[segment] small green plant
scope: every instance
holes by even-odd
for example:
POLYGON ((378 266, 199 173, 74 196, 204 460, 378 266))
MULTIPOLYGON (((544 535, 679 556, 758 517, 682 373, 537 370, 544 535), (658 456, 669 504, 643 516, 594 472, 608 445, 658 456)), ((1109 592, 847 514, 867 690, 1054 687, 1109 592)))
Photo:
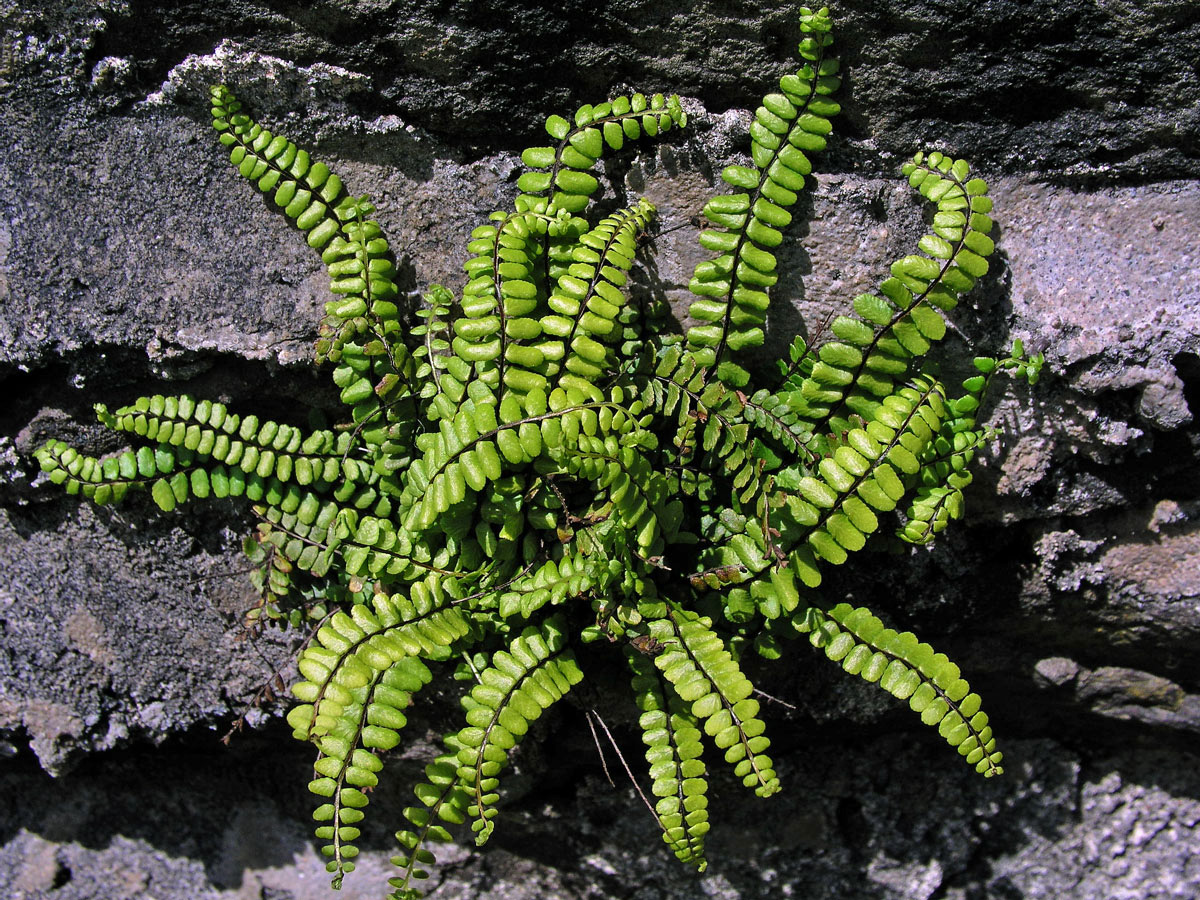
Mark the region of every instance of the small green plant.
POLYGON ((314 817, 335 887, 354 865, 359 827, 386 753, 397 745, 415 694, 431 680, 430 664, 456 661, 474 683, 462 698, 466 721, 427 768, 402 831, 392 898, 414 898, 435 844, 466 824, 482 845, 493 831, 501 773, 530 725, 584 677, 573 650, 583 641, 609 645, 627 661, 655 801, 651 810, 675 855, 703 870, 708 745, 761 797, 779 790, 754 689, 738 663, 746 651, 777 658, 782 639, 801 635, 843 669, 901 698, 983 775, 1002 772, 988 718, 955 665, 910 634, 893 631, 868 610, 821 600, 821 577, 884 531, 923 545, 960 515, 972 457, 989 435, 975 417, 994 374, 1007 370, 1035 380, 1041 357, 980 358, 956 397, 923 365, 926 352, 947 331, 943 317, 988 269, 991 200, 965 163, 937 153, 917 154, 903 172, 932 207, 932 229, 886 279, 813 340, 797 337, 777 371, 749 373, 739 353, 761 345, 783 228, 839 110, 828 11, 801 11, 801 67, 764 98, 750 127, 751 165, 730 165, 721 176, 734 190, 709 200, 699 241, 713 257, 695 268, 690 328, 678 335, 662 298, 628 293, 628 276, 655 213, 644 199, 591 223, 584 216, 600 184, 591 171, 603 154, 687 125, 678 97, 622 96, 545 122, 552 144, 525 150, 515 205, 473 230, 461 293, 434 285, 411 316, 400 308, 392 254, 366 199, 348 195, 340 179, 294 144, 252 122, 226 87, 212 89, 213 122, 235 166, 293 220, 328 268, 333 295, 316 346, 317 361, 330 363, 349 418, 342 427, 307 431, 188 397, 151 396, 116 411, 96 406, 103 424, 140 439, 138 447, 101 460, 51 440, 36 453, 49 480, 104 505, 143 488, 165 512, 192 497, 245 497, 262 523, 247 550, 261 565, 262 616, 287 624, 315 623, 288 719, 298 739, 316 744, 314 817))

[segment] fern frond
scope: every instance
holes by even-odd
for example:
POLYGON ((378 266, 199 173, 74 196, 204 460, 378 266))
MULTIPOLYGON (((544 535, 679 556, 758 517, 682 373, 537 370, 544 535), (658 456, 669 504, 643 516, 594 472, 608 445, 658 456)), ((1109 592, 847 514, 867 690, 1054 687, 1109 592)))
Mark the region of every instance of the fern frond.
POLYGON ((815 436, 812 426, 792 409, 786 396, 781 396, 763 388, 748 397, 739 393, 744 417, 750 422, 767 432, 780 446, 788 458, 807 464, 815 463, 819 453, 813 445, 815 436))
POLYGON ((449 605, 453 600, 432 575, 424 582, 414 583, 409 596, 375 594, 369 602, 351 605, 349 612, 336 612, 317 630, 314 641, 302 652, 297 665, 304 679, 291 689, 300 702, 287 716, 296 738, 316 743, 321 754, 314 767, 318 776, 310 785, 311 792, 330 799, 313 814, 316 821, 333 823, 317 827, 317 838, 330 841, 323 848, 337 887, 343 874, 353 869, 355 826, 369 800, 362 789, 374 787, 381 764, 376 752, 396 747, 412 695, 432 678, 422 659, 445 659, 451 645, 466 634, 469 629, 462 611, 449 605))
POLYGON ((396 838, 403 850, 391 860, 403 873, 389 879, 389 885, 397 890, 389 895, 389 900, 417 900, 423 895, 411 882, 428 879, 428 872, 419 866, 434 863, 434 856, 428 845, 432 843, 449 843, 453 838, 446 825, 456 826, 466 823, 471 796, 458 777, 459 753, 470 750, 454 733, 445 737, 446 752, 425 767, 426 781, 415 786, 415 793, 423 806, 405 808, 403 815, 414 828, 397 831, 396 838))
POLYGON ((501 477, 504 463, 499 451, 505 444, 497 417, 496 404, 488 402, 475 403, 467 398, 460 405, 452 418, 441 418, 437 431, 425 432, 416 442, 422 456, 413 462, 407 472, 399 506, 407 512, 403 526, 410 531, 420 531, 429 528, 439 516, 501 477))
POLYGON ((285 510, 281 507, 257 507, 254 512, 263 519, 258 528, 260 542, 270 543, 282 557, 297 567, 318 577, 326 576, 338 553, 344 536, 340 525, 349 511, 334 500, 323 499, 312 493, 305 493, 294 509, 285 510))
POLYGON ((907 387, 886 398, 872 421, 850 431, 831 454, 822 458, 811 474, 774 482, 790 490, 776 498, 764 498, 757 515, 770 522, 749 521, 743 534, 702 552, 692 584, 721 589, 753 579, 785 558, 806 586, 815 589, 821 581, 820 563, 839 565, 864 546, 868 537, 880 527, 876 511, 889 512, 909 493, 920 470, 920 460, 938 432, 945 415, 945 392, 938 382, 915 380, 914 387, 907 387))
POLYGON ((759 796, 769 796, 781 789, 772 762, 764 753, 770 743, 763 733, 765 726, 758 717, 759 703, 751 697, 753 687, 712 628, 712 621, 674 606, 666 617, 648 623, 648 633, 665 648, 655 657, 655 664, 678 697, 690 706, 691 712, 702 725, 747 787, 753 787, 759 796))
POLYGON ((968 163, 933 153, 926 157, 920 153, 902 169, 923 197, 934 205, 933 233, 922 238, 918 246, 926 255, 909 255, 892 264, 892 277, 881 283, 878 294, 859 294, 853 305, 858 317, 840 316, 831 323, 833 338, 815 349, 815 360, 808 375, 796 380, 795 407, 820 431, 840 431, 850 427, 850 414, 869 418, 884 398, 911 373, 913 361, 923 356, 947 332, 942 312, 955 308, 959 296, 972 288, 987 270, 986 256, 995 248, 990 238, 992 201, 986 196, 987 184, 980 179, 969 179, 968 163))
MULTIPOLYGON (((96 457, 85 454, 57 439, 51 439, 36 450, 34 456, 50 483, 61 486, 68 495, 81 495, 100 505, 121 501, 128 491, 158 483, 159 476, 169 474, 175 470, 176 457, 171 451, 161 449, 157 452, 149 447, 141 447, 137 452, 129 451, 105 458, 96 457)), ((171 508, 175 504, 172 491, 171 508)))
POLYGON ((522 338, 536 337, 542 330, 539 318, 544 297, 539 288, 545 268, 545 252, 540 238, 549 228, 574 235, 586 228, 586 222, 569 218, 555 219, 530 213, 494 213, 491 217, 496 224, 475 228, 468 248, 474 256, 465 263, 469 278, 461 304, 463 316, 452 323, 456 336, 450 344, 457 357, 473 365, 475 376, 497 394, 505 387, 524 393, 535 388, 547 389, 546 377, 538 370, 544 359, 542 352, 517 342, 522 338))
POLYGON ((567 599, 584 595, 606 582, 607 568, 606 561, 596 561, 582 554, 570 555, 569 548, 563 548, 561 558, 546 560, 478 602, 481 607, 496 606, 499 615, 503 618, 519 617, 527 619, 544 606, 561 604, 567 599))
POLYGON ((603 438, 584 433, 569 437, 554 454, 554 460, 564 473, 585 480, 606 493, 623 530, 633 537, 640 554, 647 557, 660 556, 664 550, 664 532, 670 538, 682 517, 682 505, 671 507, 662 502, 664 477, 655 471, 646 457, 636 446, 613 435, 603 438))
MULTIPOLYGON (((297 665, 304 680, 293 686, 293 694, 302 702, 287 714, 295 736, 304 741, 329 733, 344 716, 342 708, 354 699, 346 692, 369 684, 375 672, 418 673, 427 671, 419 659, 445 659, 451 646, 469 631, 463 612, 452 605, 454 598, 443 591, 441 582, 432 575, 424 582, 414 582, 408 596, 375 594, 368 603, 355 603, 348 612, 337 612, 316 631, 315 639, 301 654, 297 665)), ((383 721, 364 723, 378 728, 365 734, 366 746, 389 749, 399 740, 395 733, 404 723, 390 725, 383 721)))
POLYGON ((689 493, 699 493, 705 479, 700 470, 721 464, 732 476, 735 489, 743 489, 753 476, 755 459, 747 442, 748 430, 742 419, 738 393, 729 391, 720 381, 706 381, 709 371, 701 366, 697 356, 677 345, 665 348, 652 374, 636 373, 635 379, 644 381, 641 398, 645 406, 656 411, 660 416, 673 418, 677 426, 674 440, 681 466, 698 466, 688 477, 680 477, 680 488, 689 493))
POLYGON ((653 809, 665 841, 677 858, 703 872, 708 865, 704 855, 704 839, 709 827, 706 770, 701 756, 703 748, 698 720, 679 697, 664 688, 662 676, 648 659, 631 648, 626 648, 626 658, 634 674, 632 684, 637 704, 642 713, 639 719, 654 796, 659 798, 653 809))
POLYGON ((905 511, 906 523, 896 532, 901 539, 914 544, 928 544, 953 520, 961 518, 963 510, 963 491, 973 480, 969 467, 979 446, 997 436, 994 430, 977 426, 978 412, 995 375, 1003 370, 1036 384, 1044 358, 1039 354, 1030 358, 1025 357, 1023 347, 1018 340, 1008 358, 979 357, 973 361, 978 373, 962 381, 963 394, 946 402, 947 415, 937 436, 922 455, 917 487, 911 503, 905 511))
POLYGON ((907 479, 920 471, 919 458, 938 432, 945 413, 944 391, 939 383, 926 381, 887 396, 866 427, 850 430, 841 446, 820 462, 815 473, 798 480, 796 493, 788 497, 782 510, 803 529, 804 544, 792 551, 789 559, 806 585, 814 588, 821 582, 817 559, 839 566, 849 554, 862 548, 867 537, 880 526, 875 512, 892 511, 909 490, 907 479))
POLYGON ((508 751, 526 734, 529 725, 584 677, 566 646, 562 620, 552 616, 541 628, 529 627, 504 650, 497 651, 492 658, 492 664, 480 674, 480 682, 462 699, 468 725, 458 732, 458 739, 465 746, 459 751, 457 776, 460 784, 471 800, 466 812, 470 818, 477 845, 484 845, 492 833, 499 774, 507 761, 508 751))
POLYGON ((963 509, 963 490, 972 482, 972 475, 967 468, 980 445, 995 435, 989 429, 977 429, 974 414, 989 381, 985 376, 977 375, 965 380, 963 384, 966 394, 946 401, 947 414, 938 433, 921 456, 916 487, 904 512, 905 522, 896 532, 902 540, 915 544, 928 544, 953 520, 961 518, 963 509))
POLYGON ((413 601, 376 595, 370 604, 354 604, 348 613, 337 611, 317 630, 315 640, 302 653, 297 666, 306 680, 295 684, 292 691, 301 702, 287 716, 297 738, 315 742, 322 754, 314 766, 318 777, 309 786, 314 793, 330 799, 313 816, 320 822, 334 823, 318 827, 317 838, 330 841, 323 847, 336 888, 344 873, 351 870, 359 811, 348 822, 343 813, 346 808, 361 811, 369 802, 363 789, 374 787, 381 764, 375 751, 392 749, 399 741, 398 731, 407 723, 402 711, 410 705, 411 695, 429 681, 432 675, 419 657, 432 658, 444 657, 448 646, 467 632, 461 611, 437 605, 432 591, 413 592, 413 601))
MULTIPOLYGON (((424 454, 407 469, 400 507, 406 510, 405 527, 414 532, 431 527, 441 514, 467 500, 469 491, 477 491, 501 478, 501 472, 516 469, 562 448, 564 441, 575 442, 579 434, 595 435, 602 422, 606 431, 619 438, 636 427, 619 388, 613 388, 612 398, 589 403, 580 391, 556 388, 548 398, 543 390, 535 388, 519 400, 509 393, 501 403, 464 401, 452 421, 442 419, 437 432, 429 432, 417 439, 417 446, 424 454)), ((587 396, 605 396, 596 389, 587 396)))
POLYGON ((330 291, 341 298, 326 306, 327 317, 322 324, 323 335, 317 346, 317 360, 339 361, 344 346, 358 335, 364 336, 356 341, 367 348, 374 339, 382 345, 380 352, 391 356, 387 361, 394 374, 412 375, 404 370, 405 359, 395 357, 405 351, 397 302, 398 289, 394 281, 395 267, 388 244, 378 223, 367 218, 374 209, 365 198, 359 198, 339 217, 345 221, 340 230, 322 251, 322 260, 326 265, 331 280, 330 291))
POLYGON ((614 342, 618 338, 617 319, 626 301, 623 289, 636 252, 636 235, 646 228, 654 212, 653 205, 641 199, 633 206, 606 218, 582 237, 571 256, 575 261, 557 281, 557 285, 548 302, 554 315, 542 319, 542 329, 560 340, 563 347, 568 348, 559 384, 577 386, 586 385, 588 389, 613 369, 614 355, 604 344, 614 342))
POLYGON ((339 231, 340 223, 356 217, 356 202, 345 194, 341 180, 322 163, 314 163, 307 152, 282 136, 276 136, 251 120, 242 110, 242 104, 227 87, 220 85, 211 89, 213 123, 223 145, 230 148, 230 161, 243 177, 253 182, 261 192, 272 195, 276 203, 306 236, 310 246, 320 248, 329 243, 339 231))
POLYGON ((418 392, 424 416, 432 421, 452 415, 455 407, 465 394, 471 371, 469 364, 450 352, 453 335, 450 320, 451 306, 456 303, 454 295, 442 285, 432 285, 424 298, 424 306, 416 310, 416 316, 424 321, 412 329, 412 333, 419 343, 413 354, 416 364, 414 379, 420 387, 418 392))
POLYGON ((186 395, 175 397, 154 396, 138 398, 133 404, 109 413, 103 405, 96 406, 99 419, 110 429, 193 452, 198 458, 241 469, 247 475, 255 473, 264 478, 276 477, 281 483, 294 482, 302 486, 325 487, 342 482, 368 483, 374 480, 373 468, 361 459, 350 456, 353 445, 351 434, 318 429, 307 433, 296 427, 251 415, 241 416, 228 410, 223 404, 194 399, 186 395))
POLYGON ((589 172, 606 150, 621 150, 626 140, 636 140, 645 135, 652 137, 676 127, 686 127, 687 119, 677 96, 665 97, 659 93, 649 97, 636 93, 631 96, 621 96, 600 104, 583 106, 576 111, 573 123, 557 114, 548 118, 545 125, 547 133, 559 143, 554 147, 530 147, 522 153, 522 162, 533 170, 522 175, 517 182, 522 194, 517 201, 518 210, 530 210, 553 214, 558 209, 577 214, 585 209, 591 196, 598 188, 598 181, 589 172))
POLYGON ((374 209, 366 199, 348 196, 339 177, 288 139, 265 130, 243 112, 241 102, 223 85, 211 88, 213 124, 221 143, 230 148, 230 161, 244 177, 271 198, 305 235, 309 245, 322 253, 336 299, 327 303, 317 348, 317 360, 340 361, 348 344, 356 343, 380 358, 373 367, 375 382, 382 395, 394 380, 410 380, 412 371, 399 316, 394 263, 379 224, 366 218, 374 209))
POLYGON ((972 692, 956 665, 908 632, 899 633, 885 627, 869 610, 840 604, 825 613, 810 608, 799 629, 809 634, 810 641, 846 671, 878 685, 899 699, 908 700, 911 709, 920 714, 925 724, 938 729, 940 735, 981 774, 990 777, 1003 773, 1001 752, 995 750, 995 742, 986 713, 980 711, 980 696, 972 692))
POLYGON ((72 493, 81 493, 100 504, 118 501, 131 489, 149 488, 154 502, 167 513, 190 498, 242 497, 293 513, 309 493, 336 493, 342 501, 352 497, 360 509, 372 505, 375 511, 385 515, 390 506, 373 486, 379 478, 371 465, 351 456, 352 436, 322 430, 306 433, 290 425, 229 412, 224 405, 186 396, 168 397, 156 394, 110 413, 101 403, 96 408, 99 420, 112 430, 159 442, 155 448, 144 446, 103 459, 88 457, 58 441, 49 442, 34 454, 49 479, 72 493))
POLYGON ((780 93, 766 95, 750 128, 752 167, 733 165, 723 170, 721 179, 741 192, 712 198, 703 210, 712 227, 700 232, 700 245, 719 256, 697 266, 689 286, 700 298, 692 303, 688 315, 702 323, 687 329, 687 343, 702 364, 717 371, 718 377, 735 387, 743 387, 750 377, 744 369, 725 360, 726 352, 762 345, 764 338, 762 328, 769 302, 766 290, 776 283, 776 259, 770 251, 782 242, 782 230, 792 220, 787 208, 794 205, 812 165, 805 153, 822 150, 831 127, 829 120, 841 108, 828 97, 838 88, 838 63, 827 52, 833 41, 828 11, 802 12, 800 28, 805 35, 798 50, 807 65, 780 80, 780 93))
MULTIPOLYGON (((376 786, 382 763, 377 753, 367 748, 388 749, 395 744, 391 736, 407 721, 400 710, 410 705, 411 694, 430 680, 429 670, 417 659, 402 659, 384 670, 372 669, 358 673, 366 683, 336 692, 327 691, 314 730, 314 739, 321 752, 313 767, 317 777, 308 785, 311 792, 329 800, 317 807, 312 817, 318 824, 316 838, 328 842, 321 847, 322 854, 330 858, 326 870, 334 875, 332 885, 337 890, 345 873, 352 871, 358 851, 353 843, 361 833, 357 826, 369 801, 366 791, 376 786)), ((341 668, 343 680, 352 684, 349 667, 341 668)))

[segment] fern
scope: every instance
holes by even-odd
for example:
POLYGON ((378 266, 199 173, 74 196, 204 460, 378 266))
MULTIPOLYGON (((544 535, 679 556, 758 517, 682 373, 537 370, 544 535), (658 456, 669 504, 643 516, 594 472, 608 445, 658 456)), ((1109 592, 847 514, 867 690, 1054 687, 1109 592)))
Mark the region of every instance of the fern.
POLYGON ((706 769, 701 757, 703 744, 697 720, 682 699, 668 687, 662 674, 634 649, 628 648, 626 654, 634 676, 632 685, 639 708, 643 710, 639 722, 647 749, 646 756, 654 795, 659 799, 653 810, 665 841, 679 859, 703 871, 707 864, 704 854, 704 837, 708 830, 706 769))
POLYGON ((293 143, 253 122, 227 87, 212 88, 213 122, 235 168, 290 218, 328 269, 331 291, 316 347, 347 407, 342 427, 307 431, 188 397, 148 396, 97 417, 136 446, 101 459, 52 440, 36 452, 47 480, 102 505, 144 490, 165 513, 194 498, 247 498, 260 523, 246 549, 258 567, 259 619, 310 628, 288 719, 297 738, 315 745, 316 832, 336 888, 353 868, 360 825, 383 765, 438 664, 466 655, 476 682, 462 698, 466 724, 445 737, 445 752, 427 766, 399 839, 393 898, 417 897, 435 846, 466 825, 483 844, 495 830, 503 771, 530 726, 584 677, 573 651, 583 641, 620 644, 632 673, 656 822, 679 859, 703 869, 709 820, 704 746, 714 747, 745 785, 765 797, 780 790, 759 705, 738 660, 749 647, 776 658, 782 637, 804 635, 831 660, 904 701, 984 775, 1000 774, 1003 763, 979 700, 953 663, 910 634, 891 631, 871 612, 819 599, 822 577, 887 531, 925 544, 961 515, 973 456, 992 435, 977 418, 995 374, 1007 371, 1035 382, 1042 362, 1017 346, 1004 359, 980 358, 957 394, 942 383, 924 357, 947 330, 943 316, 986 273, 993 248, 987 186, 959 159, 920 152, 902 170, 931 208, 931 230, 872 293, 861 295, 812 342, 797 337, 777 377, 751 376, 744 351, 760 346, 784 230, 837 112, 838 69, 828 12, 801 10, 801 66, 761 101, 750 129, 750 165, 729 165, 720 176, 733 190, 707 202, 699 243, 713 255, 694 269, 690 326, 682 337, 665 330, 659 303, 629 296, 627 281, 656 210, 643 199, 589 221, 600 157, 688 125, 678 98, 634 93, 546 120, 552 144, 526 149, 515 202, 472 231, 461 291, 432 285, 415 311, 401 308, 392 253, 367 199, 350 196, 339 178, 293 143))

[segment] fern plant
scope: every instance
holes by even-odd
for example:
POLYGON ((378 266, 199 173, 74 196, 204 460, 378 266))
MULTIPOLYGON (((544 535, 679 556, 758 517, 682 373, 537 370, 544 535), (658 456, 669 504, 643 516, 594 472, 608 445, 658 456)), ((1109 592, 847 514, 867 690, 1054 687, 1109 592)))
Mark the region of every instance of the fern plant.
POLYGON ((311 432, 186 396, 151 396, 97 416, 107 427, 129 435, 137 448, 99 459, 52 440, 36 453, 48 480, 102 505, 144 489, 165 512, 194 497, 245 497, 261 523, 247 550, 259 565, 263 619, 311 628, 288 721, 298 739, 315 744, 316 831, 336 887, 353 867, 364 807, 432 666, 464 660, 473 684, 462 697, 464 723, 427 767, 399 838, 392 898, 415 898, 436 844, 464 825, 482 845, 494 831, 501 775, 529 727, 585 676, 574 653, 582 641, 609 645, 626 659, 654 802, 651 811, 676 857, 704 869, 708 765, 720 758, 760 797, 780 790, 758 701, 739 661, 749 651, 776 658, 783 638, 801 636, 840 667, 903 700, 985 777, 1003 771, 987 716, 956 665, 909 633, 896 633, 867 609, 828 603, 819 593, 823 573, 890 531, 912 544, 926 544, 961 514, 971 459, 989 434, 975 416, 994 375, 1005 370, 1035 380, 1041 357, 980 358, 959 392, 946 387, 923 360, 947 329, 943 317, 989 268, 992 200, 964 161, 920 152, 902 170, 931 208, 931 230, 882 283, 814 339, 796 338, 777 371, 748 371, 745 351, 762 346, 778 245, 836 113, 839 81, 828 12, 803 9, 799 68, 761 101, 750 127, 750 160, 720 173, 732 190, 709 200, 699 241, 712 257, 695 268, 687 333, 672 333, 662 300, 628 293, 629 274, 655 213, 643 199, 591 223, 585 216, 600 185, 592 170, 604 155, 688 125, 678 97, 624 95, 545 122, 550 143, 525 150, 515 202, 472 231, 461 290, 433 286, 413 313, 401 308, 392 253, 368 202, 297 145, 253 122, 226 86, 212 88, 213 122, 233 165, 291 219, 328 269, 332 293, 316 346, 348 408, 343 426, 311 432))

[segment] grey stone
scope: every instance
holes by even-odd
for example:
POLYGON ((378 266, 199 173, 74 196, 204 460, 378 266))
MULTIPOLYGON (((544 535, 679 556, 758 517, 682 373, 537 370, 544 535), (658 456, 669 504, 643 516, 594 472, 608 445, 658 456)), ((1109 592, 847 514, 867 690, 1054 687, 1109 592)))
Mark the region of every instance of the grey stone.
POLYGON ((1046 684, 1060 687, 1073 681, 1080 674, 1080 666, 1072 660, 1062 657, 1051 657, 1038 661, 1035 669, 1037 677, 1043 680, 1046 684))
MULTIPOLYGON (((368 115, 385 112, 464 144, 496 146, 498 136, 514 149, 534 138, 546 111, 595 101, 614 87, 677 91, 717 111, 743 105, 790 66, 798 31, 790 4, 728 6, 711 0, 673 7, 641 0, 612 0, 601 4, 411 3, 325 1, 309 4, 245 5, 226 0, 189 8, 114 0, 26 5, 8 0, 5 33, 11 49, 4 76, 12 85, 62 101, 124 106, 158 89, 162 76, 189 53, 206 52, 228 37, 250 50, 307 64, 318 61, 369 77, 373 91, 357 99, 368 115)), ((1193 65, 1200 32, 1191 1, 1069 0, 1031 13, 1026 5, 1009 1, 899 4, 884 0, 853 0, 836 7, 840 46, 852 79, 847 91, 849 159, 876 172, 881 156, 889 165, 922 144, 939 141, 1000 171, 1045 173, 1061 179, 1158 179, 1196 176, 1200 81, 1193 65)))

